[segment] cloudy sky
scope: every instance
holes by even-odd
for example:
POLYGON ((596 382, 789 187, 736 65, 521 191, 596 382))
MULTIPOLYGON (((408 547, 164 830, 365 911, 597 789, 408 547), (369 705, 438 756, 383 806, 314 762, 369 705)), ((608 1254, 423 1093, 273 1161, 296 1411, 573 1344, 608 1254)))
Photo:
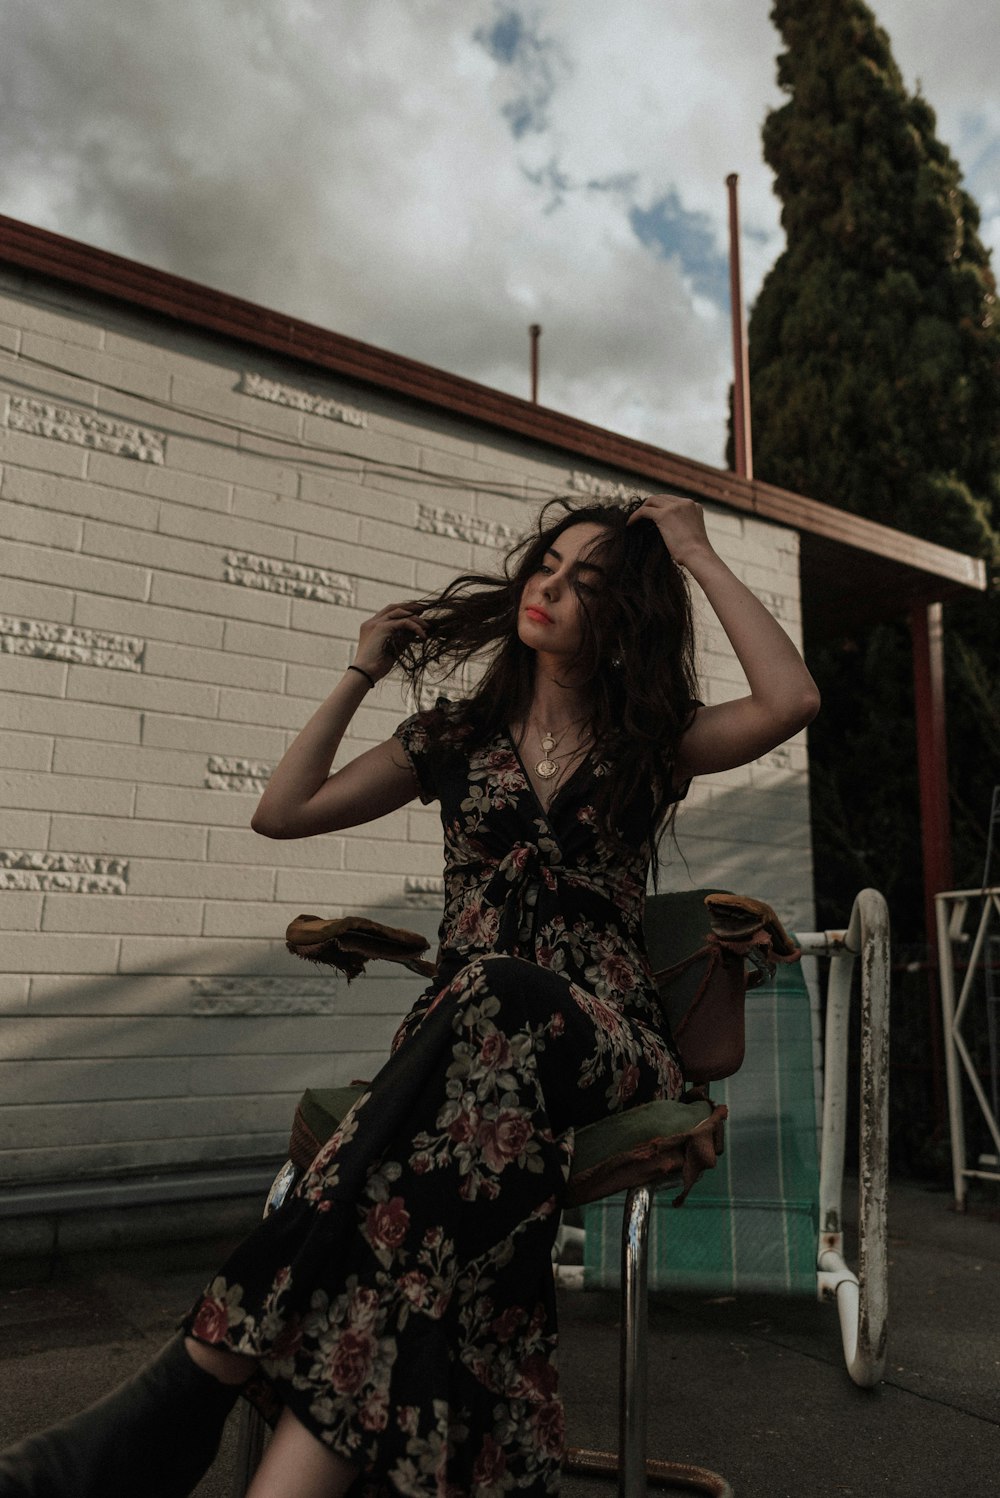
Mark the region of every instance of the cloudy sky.
MULTIPOLYGON (((773 80, 779 41, 766 0, 277 0, 5 0, 0 76, 0 211, 518 394, 528 396, 528 324, 543 324, 541 399, 547 405, 708 462, 722 463, 729 359, 725 176, 740 173, 746 292, 751 299, 782 244, 777 207, 759 145, 761 119, 780 98, 773 80)), ((1000 249, 1000 44, 991 0, 873 0, 909 88, 921 87, 983 213, 986 243, 1000 249)))

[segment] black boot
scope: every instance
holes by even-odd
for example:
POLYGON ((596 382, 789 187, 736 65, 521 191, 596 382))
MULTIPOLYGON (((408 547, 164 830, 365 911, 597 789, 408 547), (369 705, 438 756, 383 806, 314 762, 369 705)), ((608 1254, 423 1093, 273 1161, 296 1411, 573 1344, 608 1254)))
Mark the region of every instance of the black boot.
POLYGON ((215 1458, 225 1421, 239 1394, 238 1386, 225 1385, 194 1363, 185 1348, 183 1334, 176 1336, 153 1362, 89 1409, 0 1453, 0 1498, 185 1498, 196 1486, 215 1458))

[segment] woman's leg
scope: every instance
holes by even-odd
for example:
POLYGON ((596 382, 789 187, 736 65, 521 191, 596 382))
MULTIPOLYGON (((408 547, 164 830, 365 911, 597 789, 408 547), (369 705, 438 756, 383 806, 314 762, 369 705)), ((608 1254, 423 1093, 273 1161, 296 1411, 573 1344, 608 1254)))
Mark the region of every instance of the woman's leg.
POLYGON ((307 1430, 287 1406, 280 1418, 247 1494, 247 1498, 342 1498, 358 1475, 358 1469, 333 1452, 307 1430))
POLYGON ((356 1481, 355 1468, 330 1456, 331 1445, 354 1454, 375 1485, 433 1493, 442 1466, 457 1492, 506 1482, 541 1493, 558 1483, 563 1418, 557 1390, 555 1310, 550 1251, 571 1154, 568 1131, 630 1104, 671 1093, 669 1069, 660 1036, 643 1032, 613 1005, 520 958, 496 955, 470 963, 441 994, 304 1176, 296 1193, 238 1249, 205 1293, 186 1325, 214 1341, 229 1326, 274 1369, 275 1393, 292 1384, 309 1429, 288 1416, 252 1491, 253 1498, 297 1498, 306 1491, 336 1498, 356 1481), (299 1455, 318 1486, 305 1490, 299 1455))
POLYGON ((248 1380, 258 1366, 256 1358, 234 1353, 225 1348, 207 1345, 187 1336, 184 1340, 185 1349, 195 1364, 223 1384, 230 1386, 240 1386, 248 1380))
MULTIPOLYGON (((214 1458, 225 1421, 240 1392, 233 1382, 213 1376, 190 1356, 179 1334, 139 1373, 80 1414, 0 1452, 0 1495, 4 1498, 107 1498, 111 1494, 142 1494, 144 1498, 185 1498, 196 1486, 214 1458)), ((249 1360, 243 1358, 242 1383, 253 1369, 249 1360)))

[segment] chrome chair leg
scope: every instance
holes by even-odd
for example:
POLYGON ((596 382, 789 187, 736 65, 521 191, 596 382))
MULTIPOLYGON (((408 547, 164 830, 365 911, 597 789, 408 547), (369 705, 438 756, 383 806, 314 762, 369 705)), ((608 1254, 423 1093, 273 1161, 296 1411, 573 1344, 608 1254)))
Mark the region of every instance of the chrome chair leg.
POLYGON ((619 1448, 617 1453, 568 1447, 563 1464, 564 1472, 617 1478, 618 1498, 647 1498, 647 1481, 717 1498, 734 1498, 729 1482, 715 1471, 695 1465, 646 1457, 648 1428, 648 1237, 654 1186, 640 1185, 628 1190, 623 1214, 622 1237, 619 1393, 619 1448))
POLYGON ((637 1186, 628 1191, 623 1216, 622 1245, 622 1284, 623 1300, 620 1324, 619 1431, 620 1463, 618 1481, 619 1498, 646 1498, 648 1319, 647 1286, 648 1234, 652 1192, 648 1186, 637 1186))

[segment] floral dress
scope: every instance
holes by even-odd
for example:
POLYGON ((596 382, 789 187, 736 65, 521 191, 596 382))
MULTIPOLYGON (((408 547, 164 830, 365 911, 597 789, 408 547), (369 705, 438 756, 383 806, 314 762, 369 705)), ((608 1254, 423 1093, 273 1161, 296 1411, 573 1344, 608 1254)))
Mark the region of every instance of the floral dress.
POLYGON ((425 1498, 499 1498, 503 1493, 555 1493, 563 1447, 563 1412, 557 1389, 556 1314, 551 1252, 577 1127, 651 1099, 680 1095, 682 1077, 666 1040, 641 932, 649 848, 649 807, 635 806, 621 829, 628 848, 610 847, 597 828, 592 793, 609 765, 585 759, 544 812, 509 736, 431 743, 432 715, 458 713, 443 697, 434 709, 409 718, 395 730, 416 776, 422 802, 440 799, 444 837, 446 899, 435 978, 403 1020, 387 1061, 313 1162, 291 1198, 236 1249, 183 1324, 196 1339, 260 1358, 262 1374, 246 1391, 270 1419, 286 1404, 309 1430, 360 1470, 351 1494, 410 1494, 425 1498))

